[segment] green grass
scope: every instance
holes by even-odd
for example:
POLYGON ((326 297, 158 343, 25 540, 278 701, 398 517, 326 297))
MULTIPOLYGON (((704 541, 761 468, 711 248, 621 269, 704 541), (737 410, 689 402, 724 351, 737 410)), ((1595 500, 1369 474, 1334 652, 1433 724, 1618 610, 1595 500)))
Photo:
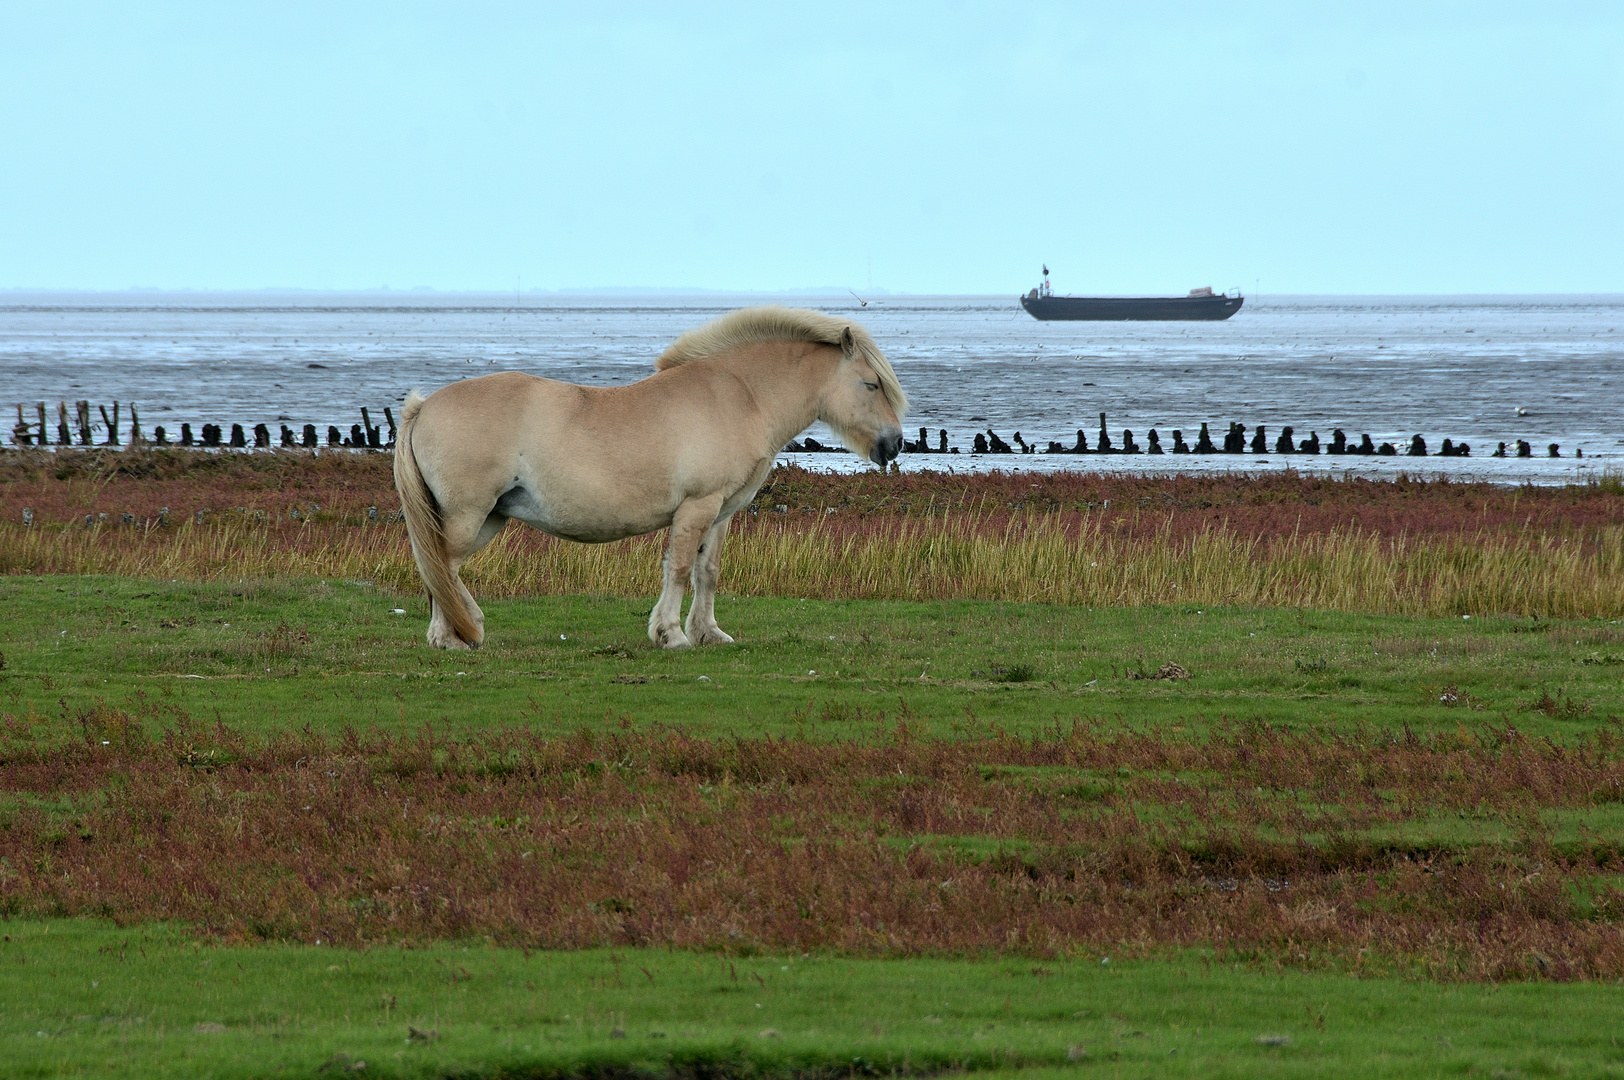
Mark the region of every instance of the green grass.
MULTIPOLYGON (((1196 741, 1228 721, 1353 734, 1374 752, 1405 733, 1495 741, 1506 726, 1562 745, 1618 724, 1624 704, 1624 620, 1437 619, 1286 610, 1178 607, 1107 609, 967 601, 912 603, 722 597, 718 613, 737 645, 665 654, 647 645, 642 603, 571 595, 487 602, 488 647, 476 653, 443 653, 424 644, 425 602, 357 582, 160 583, 111 578, 0 578, 0 745, 24 754, 81 733, 78 716, 101 702, 124 708, 158 728, 218 721, 260 740, 303 726, 329 734, 350 726, 475 738, 512 726, 544 736, 669 726, 712 738, 802 735, 826 747, 906 723, 916 735, 1040 734, 1090 720, 1103 732, 1138 729, 1196 741), (1189 670, 1190 680, 1144 678, 1170 662, 1189 670)), ((224 945, 175 925, 10 918, 0 932, 0 1076, 819 1076, 970 1068, 1110 1076, 1624 1076, 1616 1023, 1624 991, 1612 983, 1486 985, 1425 982, 1413 957, 1316 959, 1295 971, 1290 951, 1171 950, 1140 940, 1115 950, 1065 944, 1069 959, 856 959, 831 954, 741 955, 629 949, 559 953, 495 948, 486 938, 356 950, 301 944, 224 945)), ((1400 819, 1337 824, 1356 811, 1300 787, 1240 785, 1210 770, 986 764, 979 773, 991 796, 1007 789, 1081 819, 1121 811, 1193 838, 1198 825, 1241 828, 1306 846, 1374 844, 1401 870, 1417 860, 1503 857, 1528 889, 1540 881, 1533 857, 1575 860, 1543 871, 1591 932, 1605 935, 1618 916, 1624 809, 1611 794, 1552 806, 1521 788, 1443 804, 1372 788, 1400 819), (1201 819, 1156 786, 1177 781, 1209 796, 1201 819), (1306 832, 1283 809, 1315 819, 1306 832)), ((106 842, 84 824, 115 789, 58 790, 22 782, 0 794, 0 912, 4 907, 14 822, 42 812, 61 852, 106 842)), ((1053 860, 1043 843, 970 823, 962 834, 891 828, 889 848, 1010 870, 1053 860)), ((896 811, 889 771, 872 781, 876 813, 896 811)))
POLYGON ((541 731, 665 723, 707 735, 789 733, 848 738, 901 715, 928 732, 1029 731, 1079 717, 1196 733, 1223 719, 1347 728, 1441 730, 1508 722, 1527 734, 1561 736, 1588 732, 1624 711, 1624 637, 1624 620, 1438 619, 1287 610, 1170 608, 1100 609, 992 602, 895 602, 722 598, 719 616, 738 644, 672 653, 656 651, 645 640, 646 608, 634 601, 570 596, 486 602, 489 643, 477 653, 446 653, 425 645, 426 603, 354 582, 149 583, 121 578, 1 578, 0 711, 60 720, 62 711, 141 700, 255 732, 295 726, 465 730, 517 724, 541 731), (1140 678, 1170 661, 1192 672, 1188 682, 1140 678))
POLYGON ((792 955, 736 957, 643 950, 524 953, 479 941, 357 951, 314 946, 217 947, 161 925, 121 929, 98 921, 6 922, 0 949, 0 1057, 6 1077, 521 1076, 694 1075, 708 1066, 729 1075, 833 1075, 1027 1067, 1024 1076, 1190 1077, 1383 1076, 1618 1076, 1624 1066, 1617 1041, 1621 990, 1606 984, 1441 985, 1400 979, 1363 979, 1217 962, 1210 954, 1182 952, 1151 960, 1096 956, 1065 961, 919 959, 880 961, 792 955))

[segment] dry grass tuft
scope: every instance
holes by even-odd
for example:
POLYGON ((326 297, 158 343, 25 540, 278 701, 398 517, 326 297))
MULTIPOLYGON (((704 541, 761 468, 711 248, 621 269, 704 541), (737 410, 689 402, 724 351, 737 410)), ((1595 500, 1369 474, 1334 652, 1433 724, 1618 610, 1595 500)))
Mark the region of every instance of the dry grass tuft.
MULTIPOLYGON (((1146 536, 1121 535, 1102 520, 1034 513, 995 523, 973 516, 875 519, 855 529, 767 514, 743 521, 731 536, 724 562, 723 590, 740 595, 919 600, 974 599, 1104 606, 1169 604, 1301 607, 1403 615, 1536 614, 1557 617, 1617 616, 1624 591, 1624 528, 1605 528, 1585 544, 1538 536, 1390 539, 1355 530, 1267 539, 1241 536, 1219 525, 1182 537, 1165 528, 1146 536)), ((285 576, 359 579, 406 593, 419 589, 402 525, 383 523, 291 523, 241 512, 164 527, 25 528, 0 524, 0 573, 107 574, 156 579, 211 580, 285 576)), ((476 595, 499 597, 551 594, 650 596, 657 592, 661 535, 602 545, 576 545, 512 525, 465 568, 464 577, 476 595)))

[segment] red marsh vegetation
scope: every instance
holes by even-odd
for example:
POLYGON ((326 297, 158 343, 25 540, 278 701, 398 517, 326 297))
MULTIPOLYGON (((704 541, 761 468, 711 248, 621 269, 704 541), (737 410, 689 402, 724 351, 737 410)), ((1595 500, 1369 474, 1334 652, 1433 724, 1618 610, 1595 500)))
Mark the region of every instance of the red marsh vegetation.
POLYGON ((137 715, 102 707, 75 716, 82 738, 46 746, 31 737, 37 718, 5 716, 0 748, 0 907, 8 916, 93 914, 125 922, 174 918, 225 938, 358 943, 481 935, 529 947, 660 946, 732 950, 825 949, 872 955, 993 952, 1042 956, 1196 945, 1293 964, 1418 969, 1440 978, 1624 978, 1624 943, 1616 931, 1624 853, 1591 830, 1624 800, 1624 744, 1607 730, 1563 747, 1493 727, 1432 738, 1383 731, 1339 736, 1250 725, 1222 729, 1202 742, 1077 725, 1037 738, 914 739, 903 720, 875 716, 868 740, 697 739, 669 729, 548 740, 520 730, 471 736, 284 733, 262 744, 133 702, 137 715))
MULTIPOLYGON (((837 511, 832 527, 858 529, 875 517, 971 515, 996 532, 1012 514, 1086 515, 1143 537, 1168 528, 1175 538, 1217 526, 1248 537, 1265 538, 1356 529, 1386 537, 1466 536, 1489 532, 1526 531, 1583 538, 1599 528, 1624 525, 1624 489, 1616 480, 1563 487, 1520 487, 1406 478, 1392 481, 1277 475, 1259 478, 1131 475, 1084 471, 1041 475, 1007 472, 972 474, 942 472, 827 474, 792 466, 775 469, 755 502, 762 513, 783 505, 789 515, 837 511)), ((362 520, 370 506, 385 514, 397 509, 390 453, 298 452, 238 453, 155 449, 143 451, 0 451, 0 522, 18 522, 26 506, 40 523, 82 525, 84 516, 106 513, 115 524, 124 513, 144 523, 168 506, 173 521, 207 510, 217 514, 240 508, 287 520, 288 511, 317 505, 316 520, 362 520)))

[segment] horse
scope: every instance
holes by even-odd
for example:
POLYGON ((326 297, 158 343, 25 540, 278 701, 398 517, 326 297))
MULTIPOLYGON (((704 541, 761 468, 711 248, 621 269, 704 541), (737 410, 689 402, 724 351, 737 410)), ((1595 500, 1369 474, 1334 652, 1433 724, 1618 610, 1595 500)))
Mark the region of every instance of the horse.
POLYGON ((732 516, 751 502, 785 444, 817 419, 835 429, 848 449, 882 467, 899 455, 907 400, 892 366, 865 329, 849 320, 810 310, 769 305, 734 311, 682 335, 659 356, 651 376, 622 386, 588 387, 510 371, 456 382, 426 397, 414 389, 405 400, 395 448, 394 475, 417 568, 431 598, 428 643, 446 649, 476 648, 484 641, 484 614, 459 576, 460 566, 515 518, 553 536, 585 543, 603 543, 670 528, 662 565, 662 589, 647 624, 651 642, 666 649, 733 641, 715 622, 714 601, 723 542, 732 516), (682 605, 690 575, 694 592, 686 623, 681 625, 682 605))

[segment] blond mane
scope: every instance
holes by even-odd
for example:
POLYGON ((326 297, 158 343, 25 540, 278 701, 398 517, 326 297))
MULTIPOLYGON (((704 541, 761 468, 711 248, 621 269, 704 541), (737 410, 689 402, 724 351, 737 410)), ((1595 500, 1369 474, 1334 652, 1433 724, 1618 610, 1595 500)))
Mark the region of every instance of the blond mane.
POLYGON ((736 310, 681 335, 656 361, 656 371, 719 354, 730 349, 758 342, 777 340, 803 341, 840 346, 842 332, 849 327, 855 343, 877 375, 882 391, 899 420, 905 415, 908 402, 892 367, 866 330, 855 322, 812 310, 768 305, 736 310))

